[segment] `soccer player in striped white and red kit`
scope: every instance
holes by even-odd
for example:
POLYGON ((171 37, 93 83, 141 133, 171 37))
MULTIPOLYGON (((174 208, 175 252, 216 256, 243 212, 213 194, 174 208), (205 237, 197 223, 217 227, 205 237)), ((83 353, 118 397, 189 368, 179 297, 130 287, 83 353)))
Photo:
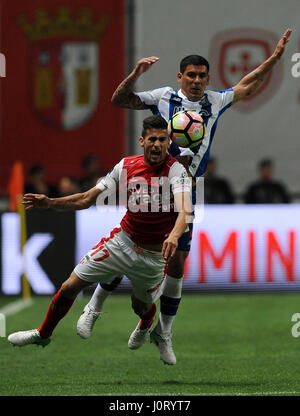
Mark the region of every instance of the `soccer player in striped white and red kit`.
POLYGON ((140 321, 128 340, 129 348, 136 349, 147 339, 156 311, 155 302, 161 294, 167 262, 175 253, 180 238, 187 226, 187 221, 191 221, 191 181, 183 165, 167 153, 170 143, 167 131, 167 123, 159 114, 145 118, 143 125, 143 131, 139 141, 144 151, 143 155, 125 157, 94 187, 88 191, 60 198, 49 198, 45 195, 25 194, 23 200, 26 209, 38 208, 43 209, 76 210, 85 209, 96 203, 98 196, 103 200, 118 189, 121 197, 126 198, 127 211, 120 224, 113 229, 108 237, 102 238, 84 257, 58 291, 53 298, 43 323, 36 329, 16 332, 8 336, 8 341, 14 345, 21 346, 32 344, 47 346, 53 331, 60 320, 65 316, 80 291, 95 282, 111 284, 115 277, 124 274, 130 279, 133 289, 131 297, 133 310, 140 317, 140 321))

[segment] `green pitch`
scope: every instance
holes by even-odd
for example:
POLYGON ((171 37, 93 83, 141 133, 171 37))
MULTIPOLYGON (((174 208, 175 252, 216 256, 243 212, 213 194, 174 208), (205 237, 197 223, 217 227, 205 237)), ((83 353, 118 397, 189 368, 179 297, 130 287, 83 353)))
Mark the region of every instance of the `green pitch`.
MULTIPOLYGON (((137 351, 130 351, 127 346, 128 337, 139 321, 131 310, 129 295, 115 295, 107 301, 103 318, 96 323, 92 337, 83 341, 76 333, 76 322, 88 298, 77 299, 69 313, 60 323, 53 334, 51 344, 45 348, 34 346, 12 347, 5 338, 0 338, 0 366, 1 370, 0 395, 34 395, 232 395, 300 395, 299 363, 300 349, 300 338, 293 338, 291 331, 293 324, 290 319, 294 313, 300 312, 300 294, 224 294, 184 295, 174 327, 173 345, 177 358, 177 366, 166 366, 159 359, 159 351, 149 342, 137 351)), ((49 297, 35 297, 33 305, 14 315, 6 316, 6 335, 15 331, 35 328, 40 325, 50 302, 49 297)), ((0 298, 0 308, 10 300, 6 298, 0 298)))

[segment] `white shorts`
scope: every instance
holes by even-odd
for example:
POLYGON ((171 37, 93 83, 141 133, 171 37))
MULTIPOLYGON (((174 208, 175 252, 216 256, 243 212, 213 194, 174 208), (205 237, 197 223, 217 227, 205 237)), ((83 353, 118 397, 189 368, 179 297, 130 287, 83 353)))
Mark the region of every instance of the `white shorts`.
POLYGON ((91 283, 96 282, 109 283, 117 276, 126 275, 131 282, 133 287, 133 291, 136 297, 143 302, 148 303, 153 303, 160 297, 162 289, 162 283, 164 279, 166 271, 166 261, 160 252, 156 252, 143 249, 133 242, 128 234, 119 225, 112 230, 111 235, 103 239, 86 254, 78 265, 74 269, 75 274, 81 279, 91 283))

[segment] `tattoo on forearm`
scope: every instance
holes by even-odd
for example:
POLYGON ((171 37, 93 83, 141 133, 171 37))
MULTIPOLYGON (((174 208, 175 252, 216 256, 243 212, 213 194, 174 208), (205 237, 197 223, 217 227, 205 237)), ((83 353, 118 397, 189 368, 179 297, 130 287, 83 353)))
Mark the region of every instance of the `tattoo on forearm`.
POLYGON ((58 210, 73 210, 80 209, 81 204, 83 200, 82 195, 80 194, 76 194, 65 197, 59 198, 55 198, 52 202, 52 208, 58 210))
POLYGON ((256 71, 255 73, 254 71, 254 76, 255 80, 263 82, 262 81, 264 80, 266 73, 266 71, 260 72, 256 71))
POLYGON ((53 208, 57 210, 75 210, 76 208, 76 203, 73 202, 75 201, 60 201, 57 203, 53 204, 53 208))
POLYGON ((137 109, 144 109, 144 105, 138 96, 133 91, 133 86, 134 82, 129 78, 126 78, 117 88, 114 93, 112 99, 112 101, 114 104, 124 108, 137 109))

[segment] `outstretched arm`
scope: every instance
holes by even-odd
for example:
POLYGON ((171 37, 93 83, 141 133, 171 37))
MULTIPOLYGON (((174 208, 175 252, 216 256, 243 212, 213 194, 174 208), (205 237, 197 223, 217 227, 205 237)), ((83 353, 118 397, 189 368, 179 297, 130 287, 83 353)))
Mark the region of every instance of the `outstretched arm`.
POLYGON ((290 36, 292 31, 289 29, 287 29, 279 41, 272 55, 264 62, 254 70, 241 79, 241 80, 237 85, 233 87, 234 92, 234 96, 233 103, 238 101, 242 99, 247 96, 251 95, 254 91, 258 89, 259 87, 264 81, 266 75, 274 66, 279 60, 284 52, 285 48, 290 36))
POLYGON ((116 105, 123 108, 134 109, 144 109, 144 105, 138 96, 138 95, 133 92, 133 88, 135 83, 139 77, 141 75, 145 72, 150 69, 152 65, 160 59, 158 57, 152 56, 153 57, 143 58, 139 61, 134 69, 129 75, 117 88, 114 93, 112 97, 111 102, 116 105))
POLYGON ((50 198, 45 195, 41 194, 25 194, 23 198, 23 204, 26 210, 29 210, 34 208, 43 209, 70 210, 79 210, 88 208, 95 203, 98 196, 102 191, 98 187, 94 187, 87 191, 83 193, 79 193, 65 197, 57 198, 50 198))

